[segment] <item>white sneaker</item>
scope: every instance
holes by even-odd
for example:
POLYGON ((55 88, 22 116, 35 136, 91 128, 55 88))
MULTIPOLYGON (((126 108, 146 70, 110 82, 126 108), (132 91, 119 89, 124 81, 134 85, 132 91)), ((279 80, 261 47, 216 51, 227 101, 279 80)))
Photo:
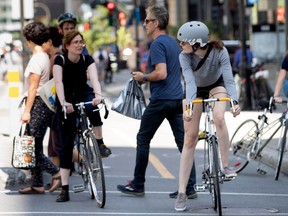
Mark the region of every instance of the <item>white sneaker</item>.
POLYGON ((175 205, 175 210, 178 211, 185 211, 186 209, 186 205, 187 195, 184 193, 178 193, 178 194, 175 205))
POLYGON ((232 178, 237 176, 237 173, 233 170, 228 167, 225 167, 224 169, 225 177, 228 178, 232 178))

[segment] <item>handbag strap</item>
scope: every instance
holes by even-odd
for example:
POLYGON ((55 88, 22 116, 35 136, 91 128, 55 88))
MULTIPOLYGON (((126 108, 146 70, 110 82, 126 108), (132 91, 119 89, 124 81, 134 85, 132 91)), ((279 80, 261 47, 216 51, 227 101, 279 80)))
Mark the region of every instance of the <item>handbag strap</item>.
POLYGON ((19 133, 19 137, 20 136, 24 135, 22 134, 22 130, 23 126, 25 126, 23 132, 24 134, 25 132, 25 127, 27 127, 27 135, 31 136, 30 135, 30 124, 28 123, 24 124, 26 123, 22 124, 21 125, 19 133))
POLYGON ((212 49, 213 46, 210 44, 208 44, 208 49, 205 55, 199 62, 197 66, 194 70, 195 71, 197 71, 200 67, 201 69, 201 67, 207 58, 209 54, 212 49))

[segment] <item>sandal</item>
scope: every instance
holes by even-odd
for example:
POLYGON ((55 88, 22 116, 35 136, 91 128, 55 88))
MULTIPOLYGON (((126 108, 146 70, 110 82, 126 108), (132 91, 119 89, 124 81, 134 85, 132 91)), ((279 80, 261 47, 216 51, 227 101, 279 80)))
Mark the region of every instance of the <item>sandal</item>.
POLYGON ((61 187, 61 176, 56 177, 52 178, 52 181, 51 186, 49 190, 50 193, 54 192, 54 191, 60 187, 61 187))
POLYGON ((27 188, 22 188, 17 191, 21 194, 44 194, 45 192, 45 190, 41 191, 34 188, 34 187, 31 186, 27 188))

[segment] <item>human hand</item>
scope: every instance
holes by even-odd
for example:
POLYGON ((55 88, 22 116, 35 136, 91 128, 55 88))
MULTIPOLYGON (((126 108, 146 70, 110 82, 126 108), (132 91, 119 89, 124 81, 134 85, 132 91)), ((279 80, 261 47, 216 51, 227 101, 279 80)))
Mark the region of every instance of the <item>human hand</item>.
POLYGON ((92 104, 94 106, 95 106, 101 103, 102 99, 102 97, 97 95, 94 99, 93 97, 92 104))
POLYGON ((283 100, 282 97, 278 96, 274 96, 274 99, 275 103, 282 103, 283 100))
POLYGON ((183 117, 184 121, 188 121, 187 122, 191 121, 192 117, 192 110, 185 110, 183 114, 183 117))
POLYGON ((237 104, 238 105, 234 105, 234 107, 230 109, 230 110, 233 115, 233 117, 237 117, 235 116, 239 115, 241 110, 239 105, 237 104))
POLYGON ((24 112, 21 117, 22 124, 27 123, 29 123, 31 118, 30 112, 24 112))
POLYGON ((144 81, 143 78, 143 73, 139 71, 138 71, 131 72, 132 75, 135 80, 139 82, 143 82, 144 81))
POLYGON ((74 112, 74 108, 72 104, 68 102, 66 102, 62 105, 65 106, 66 110, 66 113, 69 114, 74 112))

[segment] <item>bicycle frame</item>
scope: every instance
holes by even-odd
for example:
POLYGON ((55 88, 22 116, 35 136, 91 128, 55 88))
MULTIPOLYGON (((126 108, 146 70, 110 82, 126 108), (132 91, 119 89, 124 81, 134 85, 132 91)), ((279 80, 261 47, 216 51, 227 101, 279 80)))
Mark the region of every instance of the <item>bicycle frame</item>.
MULTIPOLYGON (((280 117, 268 124, 268 119, 267 114, 269 110, 272 114, 272 108, 274 99, 272 96, 269 101, 270 102, 262 101, 258 104, 264 109, 262 114, 258 116, 259 121, 257 122, 252 119, 245 120, 242 124, 241 123, 234 133, 230 141, 230 145, 233 154, 230 157, 231 166, 234 167, 237 173, 241 172, 247 165, 251 160, 259 160, 257 171, 261 174, 266 174, 266 171, 260 168, 262 154, 261 154, 264 149, 279 131, 279 139, 277 149, 278 147, 279 153, 278 160, 276 165, 276 169, 275 180, 278 179, 282 161, 284 152, 286 147, 286 139, 288 127, 288 108, 283 112, 280 117), (267 137, 264 142, 263 138, 266 133, 267 137)), ((287 103, 287 101, 283 101, 282 103, 287 103)))
MULTIPOLYGON (((89 193, 91 198, 96 200, 97 204, 100 208, 104 208, 106 200, 106 191, 105 186, 104 171, 101 157, 100 152, 96 138, 94 134, 88 118, 87 117, 85 111, 85 104, 91 104, 91 102, 81 102, 75 105, 79 111, 79 115, 77 124, 76 139, 78 136, 77 148, 79 153, 82 157, 81 165, 79 165, 80 170, 77 171, 83 178, 84 185, 77 185, 73 187, 74 192, 82 192, 88 186, 89 193)), ((106 113, 104 118, 108 118, 108 109, 103 101, 102 103, 104 104, 106 113)))
POLYGON ((189 109, 188 114, 192 114, 192 108, 193 104, 199 103, 203 103, 206 115, 205 118, 205 130, 206 136, 205 134, 204 157, 204 169, 203 173, 202 178, 203 185, 195 185, 195 191, 204 191, 208 188, 212 198, 212 202, 214 206, 214 210, 217 210, 219 215, 222 215, 221 195, 220 188, 220 183, 222 184, 225 178, 224 170, 221 159, 220 147, 219 147, 216 134, 216 130, 214 122, 212 102, 223 101, 230 102, 233 108, 233 100, 230 98, 210 98, 206 99, 194 100, 193 99, 192 104, 189 104, 189 109))

